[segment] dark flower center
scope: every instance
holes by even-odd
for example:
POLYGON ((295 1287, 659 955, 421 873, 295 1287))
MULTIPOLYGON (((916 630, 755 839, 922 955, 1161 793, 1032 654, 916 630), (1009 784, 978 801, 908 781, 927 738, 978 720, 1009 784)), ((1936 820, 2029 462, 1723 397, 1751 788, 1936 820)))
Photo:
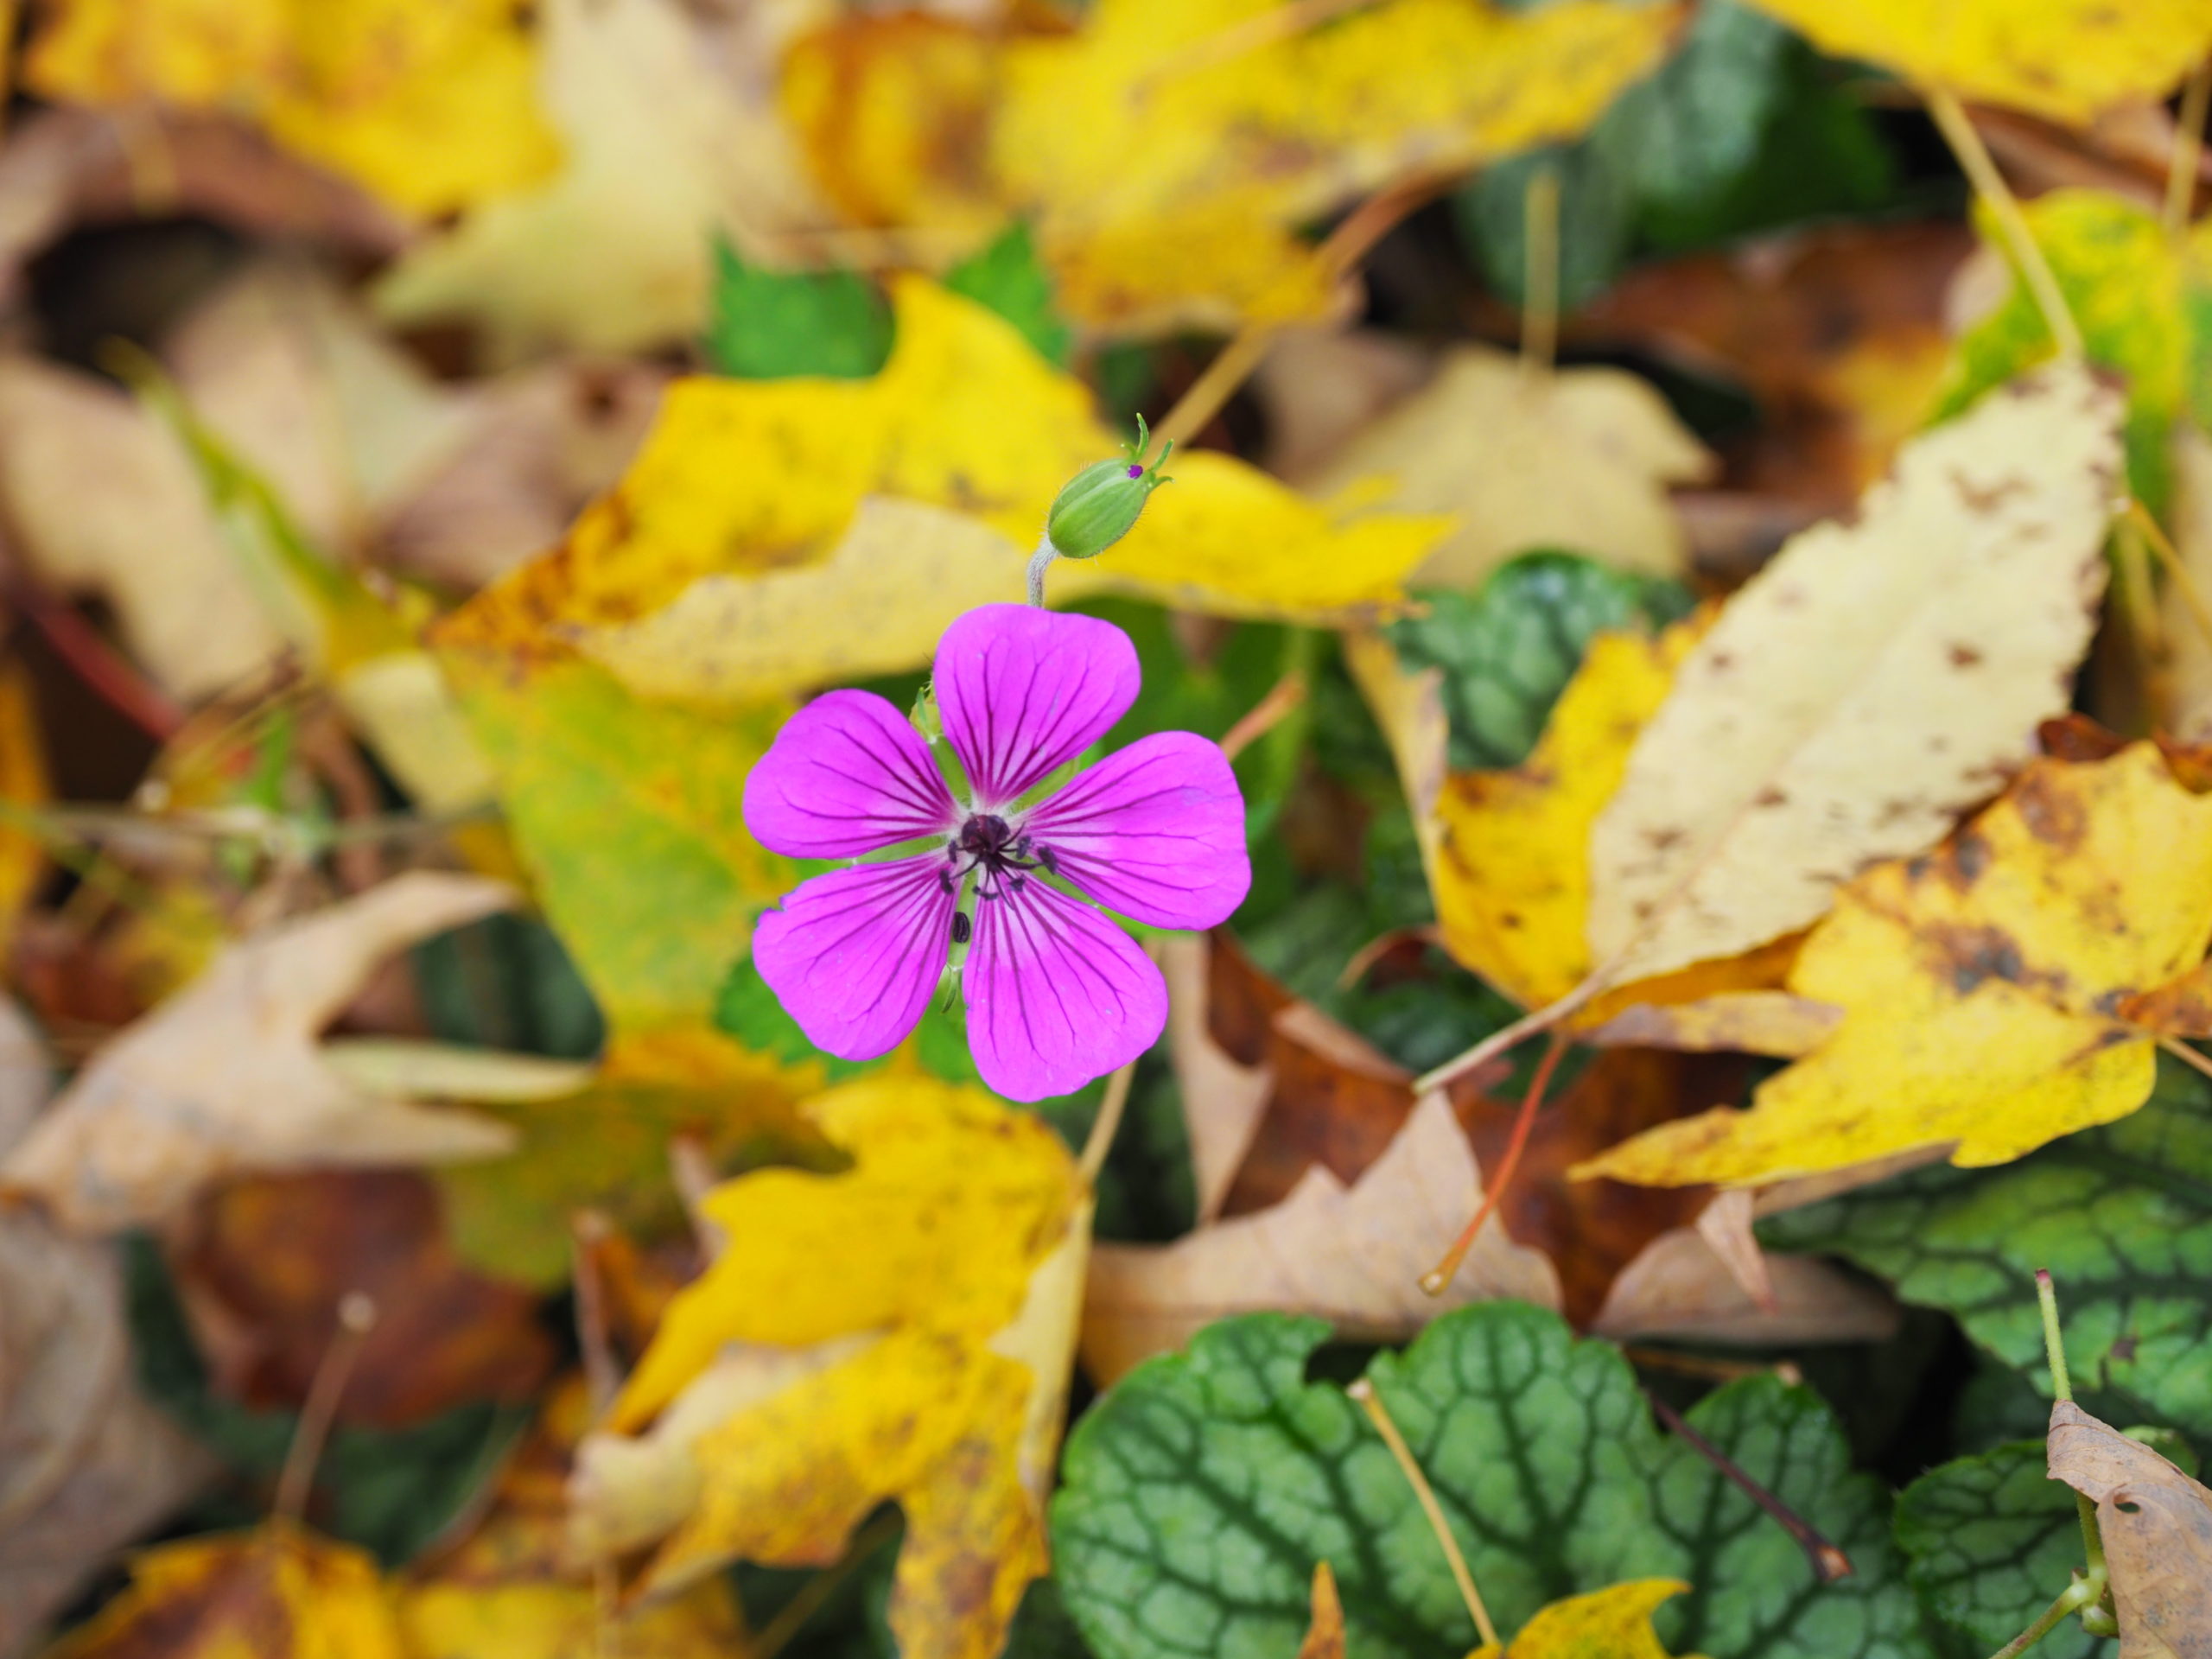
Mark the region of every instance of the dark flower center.
MULTIPOLYGON (((982 899, 996 899, 1020 891, 1030 872, 1040 868, 1057 874, 1058 864, 1051 849, 1035 844, 1030 836, 1018 834, 1003 818, 993 813, 976 813, 946 842, 945 860, 939 872, 939 882, 944 892, 952 893, 970 872, 977 873, 976 895, 982 899)), ((955 918, 956 934, 966 918, 963 915, 955 918)))

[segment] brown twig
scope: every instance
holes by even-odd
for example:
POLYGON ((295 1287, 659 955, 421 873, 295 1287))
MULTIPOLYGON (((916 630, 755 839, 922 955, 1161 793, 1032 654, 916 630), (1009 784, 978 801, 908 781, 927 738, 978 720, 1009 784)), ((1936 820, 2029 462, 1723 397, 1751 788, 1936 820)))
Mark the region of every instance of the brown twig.
POLYGON ((315 1374, 281 1471, 272 1506, 272 1514, 280 1520, 296 1522, 302 1518, 316 1467, 351 1373, 378 1316, 375 1303, 359 1291, 346 1294, 338 1306, 338 1327, 315 1374))
POLYGON ((1283 676, 1266 695, 1232 725, 1219 743, 1224 753, 1231 761, 1299 708, 1305 702, 1307 693, 1306 677, 1301 671, 1294 670, 1283 676))
POLYGON ((2189 227, 2200 157, 2203 149, 2208 111, 2212 108, 2212 58, 2201 62, 2187 81, 2179 108, 2175 148, 2170 167, 2164 209, 2164 223, 2170 235, 2179 238, 2189 227))
POLYGON ((1085 1188, 1095 1185, 1123 1116, 1133 1083, 1136 1062, 1134 1058, 1117 1069, 1109 1077, 1097 1117, 1094 1120, 1079 1158, 1078 1173, 1085 1188))
POLYGON ((18 583, 9 591, 8 599, 39 632, 51 649, 89 690, 157 743, 166 744, 182 728, 186 717, 182 709, 143 679, 73 608, 29 585, 18 583))
POLYGON ((2079 361, 2084 354, 2084 341, 2055 276, 2024 213, 1956 96, 1941 88, 1929 87, 1923 93, 1929 113, 1975 189, 1992 213, 2063 356, 2079 361))
POLYGON ((1665 1401, 1647 1393, 1649 1404, 1663 1426, 1706 1459, 1790 1535, 1806 1554, 1819 1583, 1830 1583, 1852 1575, 1854 1570, 1848 1556, 1691 1427, 1665 1401))
POLYGON ((1535 1071, 1512 1129, 1505 1153, 1491 1178, 1485 1182, 1485 1192, 1472 1217, 1435 1267, 1419 1281, 1422 1290, 1431 1296, 1440 1295, 1448 1287, 1485 1222, 1496 1210, 1510 1183, 1524 1150, 1542 1096, 1567 1047, 1567 1039, 1554 1031, 1543 1057, 1535 1071))

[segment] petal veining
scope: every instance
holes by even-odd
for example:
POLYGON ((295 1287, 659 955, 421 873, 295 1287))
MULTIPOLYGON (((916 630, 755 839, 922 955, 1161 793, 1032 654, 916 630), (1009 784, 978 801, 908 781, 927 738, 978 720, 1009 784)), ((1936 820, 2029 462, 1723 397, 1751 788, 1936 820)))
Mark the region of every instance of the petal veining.
POLYGON ((837 870, 804 881, 755 923, 752 954, 762 976, 812 1043, 830 1054, 849 1060, 872 1059, 895 1046, 921 1020, 948 960, 956 897, 941 884, 942 858, 933 855, 837 870))
POLYGON ((924 739, 889 702, 872 693, 847 690, 828 692, 804 707, 787 722, 747 779, 743 810, 747 829, 762 845, 790 856, 831 859, 855 856, 915 837, 947 831, 958 821, 958 810, 924 739))
POLYGON ((1134 702, 1141 680, 1135 648, 1122 629, 1097 619, 1014 604, 978 607, 957 620, 943 636, 935 660, 934 683, 944 731, 964 765, 980 810, 1001 808, 1103 736, 1134 702))
POLYGON ((970 1047, 987 1086, 1007 1099, 1026 1102, 1065 1094, 1133 1059, 1151 1046, 1165 1027, 1168 997, 1160 969, 1103 913, 1033 880, 976 906, 974 942, 963 969, 970 1047))
POLYGON ((1052 855, 1053 869, 1100 903, 1141 922, 1172 928, 1207 928, 1228 919, 1248 892, 1251 877, 1243 797, 1229 762, 1217 744, 1192 733, 1151 734, 1084 770, 1026 815, 1020 830, 1052 855))

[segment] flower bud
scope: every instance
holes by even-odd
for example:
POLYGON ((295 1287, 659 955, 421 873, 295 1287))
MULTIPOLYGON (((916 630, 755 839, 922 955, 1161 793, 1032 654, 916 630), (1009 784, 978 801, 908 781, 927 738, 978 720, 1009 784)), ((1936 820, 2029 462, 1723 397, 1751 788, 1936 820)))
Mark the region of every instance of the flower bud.
POLYGON ((1137 441, 1125 447, 1126 459, 1103 461, 1084 468, 1061 489, 1049 510, 1045 535, 1058 556, 1079 559, 1095 556, 1127 534, 1136 522, 1151 492, 1171 480, 1159 471, 1174 446, 1172 439, 1149 467, 1141 460, 1150 440, 1143 418, 1139 416, 1137 441))

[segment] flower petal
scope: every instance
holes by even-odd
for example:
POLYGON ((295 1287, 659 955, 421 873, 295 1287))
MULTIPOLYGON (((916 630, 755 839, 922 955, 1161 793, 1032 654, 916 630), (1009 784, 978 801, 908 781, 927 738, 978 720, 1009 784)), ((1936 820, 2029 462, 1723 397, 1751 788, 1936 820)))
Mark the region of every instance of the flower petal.
POLYGON ((1143 1053, 1162 1033, 1168 1009, 1165 982, 1158 968, 1131 939, 1101 912, 1036 880, 998 898, 977 899, 973 944, 963 970, 971 1050, 984 1083, 1004 1098, 1025 1103, 1067 1093, 1143 1053))
POLYGON ((944 728, 967 770, 979 810, 1001 808, 1103 736, 1134 702, 1141 679, 1135 649, 1121 628, 1096 619, 1012 603, 979 607, 958 618, 943 636, 936 656, 934 680, 944 728))
POLYGON ((785 855, 815 858, 849 858, 918 836, 948 832, 959 822, 959 811, 925 741, 889 702, 872 693, 849 690, 829 692, 804 706, 787 722, 747 779, 742 812, 747 829, 761 844, 785 855))
POLYGON ((837 870, 805 881, 757 920, 751 949, 760 975, 816 1046, 844 1060, 872 1059, 895 1046, 918 1023, 947 963, 956 898, 939 883, 940 858, 927 855, 837 870))
POLYGON ((1144 923, 1173 928, 1208 928, 1224 921, 1243 899, 1252 880, 1242 795, 1229 762, 1217 744, 1192 733, 1151 734, 1083 771, 1028 813, 1019 830, 1052 854, 1058 872, 1100 903, 1144 923))

